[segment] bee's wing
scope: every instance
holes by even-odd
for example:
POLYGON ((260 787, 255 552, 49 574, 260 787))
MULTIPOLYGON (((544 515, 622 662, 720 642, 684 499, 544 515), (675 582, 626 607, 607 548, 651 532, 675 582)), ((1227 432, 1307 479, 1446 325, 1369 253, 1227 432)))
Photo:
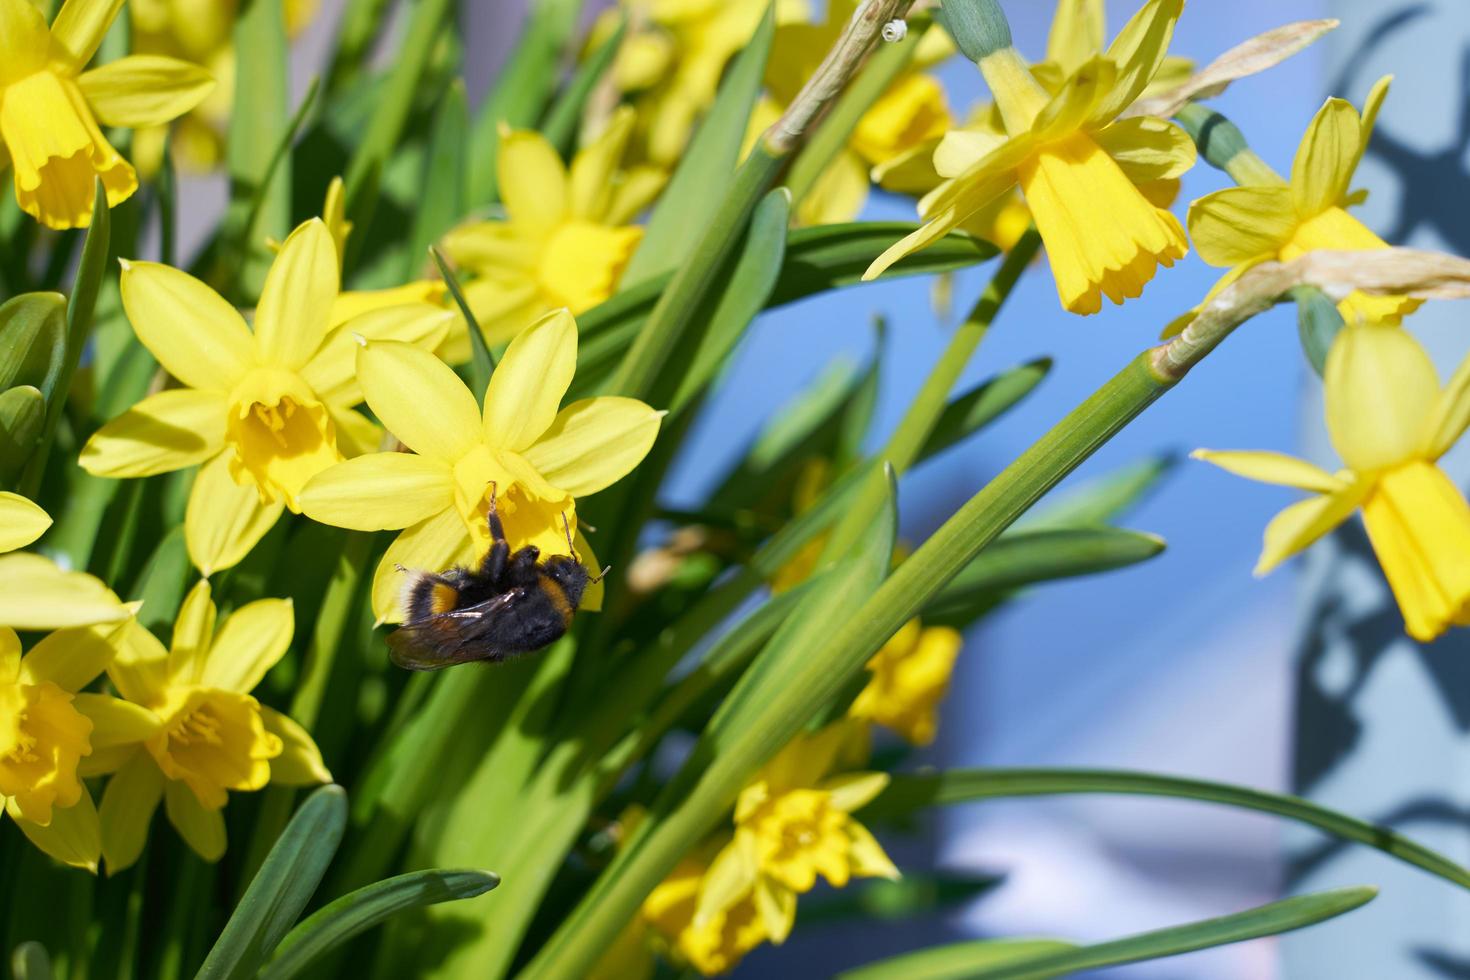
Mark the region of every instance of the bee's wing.
POLYGON ((496 661, 507 654, 490 640, 505 611, 523 590, 516 589, 471 606, 442 613, 415 623, 405 624, 387 637, 391 660, 398 666, 412 670, 426 671, 478 660, 496 661))

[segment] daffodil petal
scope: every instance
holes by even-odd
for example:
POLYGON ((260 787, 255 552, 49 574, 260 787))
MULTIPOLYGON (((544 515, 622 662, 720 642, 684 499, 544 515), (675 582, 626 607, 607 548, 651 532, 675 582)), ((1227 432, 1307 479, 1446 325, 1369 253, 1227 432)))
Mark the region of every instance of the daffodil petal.
POLYGON ((810 226, 851 222, 857 218, 867 201, 870 185, 868 166, 861 157, 850 151, 839 155, 818 178, 796 208, 799 225, 810 226))
MULTIPOLYGON (((1420 446, 1421 455, 1432 460, 1438 459, 1456 443, 1470 425, 1470 354, 1467 354, 1447 384, 1438 395, 1430 419, 1425 428, 1420 446)), ((3 510, 0 510, 0 524, 4 523, 3 510)), ((5 496, 0 493, 0 501, 5 496)))
POLYGON ((287 239, 270 267, 255 315, 254 330, 256 348, 262 362, 295 370, 307 363, 326 338, 334 303, 339 290, 339 265, 335 243, 325 224, 317 217, 298 226, 287 239))
POLYGON ((205 578, 196 583, 186 595, 176 616, 169 649, 168 671, 172 680, 182 685, 195 685, 199 683, 214 634, 217 611, 209 581, 205 578))
POLYGON ((575 498, 596 493, 620 479, 637 466, 652 448, 664 414, 637 400, 619 397, 600 397, 576 402, 563 409, 543 436, 525 451, 525 458, 548 483, 575 498))
POLYGON ((69 692, 79 691, 104 672, 114 660, 127 627, 125 623, 55 630, 34 645, 21 662, 21 677, 24 682, 36 684, 50 682, 69 692))
POLYGON ((1360 121, 1360 133, 1358 155, 1351 170, 1355 170, 1368 146, 1375 128, 1377 116, 1388 93, 1393 76, 1386 75, 1379 78, 1372 87, 1364 103, 1360 121))
POLYGON ((888 856, 880 844, 866 828, 855 820, 849 820, 846 830, 851 842, 849 847, 848 858, 855 875, 865 877, 880 877, 895 880, 901 877, 901 873, 888 856))
POLYGON ((400 341, 433 351, 442 340, 459 314, 429 303, 408 303, 365 312, 353 317, 332 330, 320 348, 299 371, 300 377, 325 401, 340 405, 353 405, 362 401, 362 393, 356 377, 356 359, 360 344, 359 339, 400 341))
POLYGON ((788 938, 794 924, 797 902, 797 897, 794 891, 763 875, 757 881, 753 889, 752 898, 762 924, 773 944, 780 945, 788 938))
MULTIPOLYGON (((394 341, 369 342, 357 352, 357 375, 369 406, 392 434, 420 455, 451 464, 461 460, 480 440, 480 413, 474 397, 448 366, 430 353, 412 345, 394 341)), ((503 360, 495 375, 503 373, 507 363, 503 360)))
POLYGON ((74 69, 79 69, 87 64, 95 53, 123 5, 123 0, 66 0, 51 26, 51 38, 67 55, 74 69))
POLYGON ((8 552, 29 544, 39 538, 52 524, 52 520, 43 509, 27 498, 11 492, 0 492, 0 552, 8 552))
POLYGON ((1140 96, 1153 78, 1165 58, 1174 28, 1183 6, 1183 0, 1149 0, 1127 23, 1108 48, 1107 58, 1118 67, 1117 78, 1109 94, 1099 102, 1091 117, 1091 123, 1098 124, 1114 119, 1140 96))
POLYGON ((141 742, 151 737, 161 729, 162 723, 156 714, 146 708, 109 695, 90 693, 79 693, 74 696, 73 707, 92 721, 91 744, 95 751, 141 742))
MULTIPOLYGON (((932 149, 929 172, 944 178, 958 177, 1000 146, 1005 140, 1005 134, 988 130, 961 128, 948 131, 932 149)), ((925 190, 932 188, 935 182, 931 181, 925 190)))
POLYGON ((170 822, 189 846, 205 861, 214 862, 220 859, 226 850, 227 840, 222 810, 206 809, 184 783, 170 780, 166 782, 164 792, 165 811, 170 822))
MULTIPOLYGON (((89 793, 84 785, 79 801, 75 805, 65 808, 53 807, 51 823, 44 827, 28 820, 16 818, 17 825, 32 843, 51 857, 67 865, 96 872, 101 852, 101 831, 97 811, 89 793)), ((11 816, 16 817, 15 811, 9 810, 11 816)))
POLYGON ((1333 446, 1349 468, 1364 473, 1391 466, 1416 455, 1424 432, 1434 418, 1439 389, 1439 377, 1432 361, 1411 334, 1398 327, 1364 323, 1345 326, 1334 341, 1328 355, 1324 373, 1326 423, 1333 446))
MULTIPOLYGON (((547 303, 536 281, 523 276, 509 277, 490 273, 468 284, 464 289, 465 298, 488 343, 493 346, 508 342, 524 330, 546 311, 547 303)), ((464 339, 469 340, 467 331, 464 339)))
POLYGON ((135 620, 124 624, 116 655, 107 668, 108 677, 123 696, 134 703, 155 704, 164 697, 170 682, 168 671, 168 652, 153 634, 135 620))
POLYGON ((615 187, 602 219, 606 225, 618 226, 632 223, 656 200, 668 183, 669 175, 667 171, 651 165, 634 166, 624 173, 623 178, 615 187))
POLYGON ((133 55, 113 61, 80 76, 77 84, 101 123, 111 126, 137 128, 162 125, 192 110, 206 98, 215 86, 214 79, 200 66, 178 59, 154 55, 133 55))
POLYGON ((190 387, 224 392, 229 390, 256 361, 250 332, 239 312, 203 282, 177 269, 151 262, 125 261, 120 281, 123 306, 138 338, 168 372, 190 387))
POLYGON ((163 391, 143 399, 121 415, 107 423, 88 440, 80 455, 79 464, 91 475, 115 478, 145 477, 198 465, 218 453, 224 446, 228 406, 226 397, 221 392, 183 388, 163 391))
POLYGON ((284 501, 263 502, 254 487, 240 487, 230 476, 229 453, 222 453, 201 466, 190 494, 185 516, 185 537, 191 561, 206 576, 236 565, 274 525, 286 507, 284 501))
POLYGON ((1199 449, 1190 455, 1194 458, 1209 462, 1233 474, 1261 482, 1294 487, 1319 493, 1333 493, 1345 488, 1345 483, 1311 463, 1279 453, 1266 451, 1222 451, 1199 449))
POLYGON ((491 378, 485 398, 483 428, 485 441, 492 446, 519 452, 530 446, 552 426, 562 399, 570 385, 576 369, 577 343, 577 326, 570 312, 557 309, 517 336, 510 344, 491 378))
POLYGON ((379 622, 400 622, 403 612, 401 600, 406 578, 398 566, 412 570, 442 571, 454 566, 467 564, 476 558, 474 543, 463 519, 455 509, 449 508, 404 530, 388 548, 376 571, 372 587, 372 604, 374 613, 379 622))
POLYGON ((1253 186, 1222 189, 1197 200, 1190 205, 1187 221, 1190 235, 1199 254, 1207 263, 1218 266, 1233 266, 1277 252, 1293 235, 1297 220, 1291 189, 1285 186, 1253 186))
POLYGON ((301 496, 302 512, 321 523, 367 531, 403 529, 427 519, 452 505, 454 489, 453 475, 445 464, 426 457, 405 453, 373 453, 340 463, 319 474, 308 483, 301 496))
POLYGON ((492 220, 468 223, 454 228, 445 235, 441 243, 446 256, 457 265, 467 267, 481 273, 501 271, 516 273, 516 279, 534 270, 539 252, 539 241, 523 234, 522 230, 507 222, 492 220))
POLYGON ((0 683, 11 683, 19 678, 21 666, 21 646, 18 636, 14 630, 0 625, 0 683))
POLYGON ((737 829, 736 836, 713 859, 701 883, 694 919, 696 926, 725 911, 749 895, 757 880, 758 869, 750 849, 742 839, 748 832, 737 829))
POLYGON ((502 128, 497 163, 500 193, 508 214, 514 222, 539 230, 549 229, 562 220, 569 208, 567 171, 557 152, 543 136, 533 131, 513 131, 502 128))
MULTIPOLYGON (((1033 134, 1044 139, 1063 137, 1080 129, 1088 120, 1096 115, 1098 105, 1112 92, 1117 81, 1117 66, 1107 58, 1100 55, 1085 63, 1066 79, 1061 89, 1050 98, 1035 120, 1032 130, 1033 134)), ((1100 124, 1112 118, 1108 115, 1100 124)))
POLYGON ((136 864, 146 842, 150 823, 164 793, 164 777, 149 753, 139 752, 108 781, 100 806, 102 854, 109 876, 136 864))
POLYGON ((1366 484, 1356 484, 1335 493, 1317 496, 1291 505, 1280 512, 1268 524, 1264 533, 1263 549, 1253 572, 1258 576, 1265 575, 1285 560, 1300 552, 1347 519, 1360 504, 1366 492, 1366 484))
POLYGON ((618 108, 602 133, 588 145, 580 149, 574 157, 569 173, 569 207, 571 217, 597 222, 604 218, 616 183, 614 179, 620 165, 636 120, 636 111, 630 106, 625 105, 618 108))
POLYGON ((1130 181, 1136 185, 1178 177, 1195 165, 1197 151, 1194 143, 1181 127, 1167 121, 1149 117, 1130 117, 1116 122, 1096 132, 1094 138, 1100 147, 1114 159, 1130 181))
POLYGON ((289 786, 313 785, 330 782, 332 778, 313 739, 305 729, 291 718, 268 707, 262 707, 262 717, 266 731, 275 735, 281 740, 283 748, 281 754, 270 760, 271 783, 289 786))
POLYGON ((112 774, 124 767, 138 751, 146 751, 138 742, 132 742, 101 748, 94 746, 91 754, 80 759, 77 766, 77 774, 80 778, 88 779, 112 774))
POLYGON ((887 787, 890 781, 889 774, 882 772, 858 772, 843 774, 824 781, 819 788, 829 794, 832 806, 845 812, 854 812, 873 800, 887 787))
POLYGON ((1357 111, 1347 100, 1330 97, 1315 115, 1301 141, 1293 163, 1291 189, 1298 212, 1304 216, 1310 216, 1336 204, 1346 193, 1361 151, 1361 121, 1357 111))
POLYGON ((580 561, 588 570, 592 578, 583 594, 578 610, 586 612, 598 612, 602 610, 605 596, 606 581, 602 576, 603 570, 595 555, 594 549, 579 527, 574 529, 574 546, 580 561))
POLYGON ((101 581, 84 573, 63 571, 47 559, 37 555, 19 552, 0 556, 0 624, 22 630, 50 630, 127 620, 132 614, 101 581))
POLYGON ((1106 17, 1103 8, 1103 0, 1062 0, 1058 4, 1048 35, 1047 60, 1061 65, 1064 69, 1071 70, 1102 49, 1105 42, 1106 17))
POLYGON ((206 686, 244 694, 250 693, 288 650, 294 631, 294 611, 291 599, 261 599, 239 608, 224 622, 214 640, 204 665, 201 683, 206 686))
POLYGON ((325 405, 336 431, 336 441, 339 452, 348 459, 376 451, 383 445, 384 432, 377 424, 356 410, 329 403, 325 405))
POLYGON ((0 0, 0 63, 6 66, 7 71, 17 77, 41 70, 45 66, 50 47, 47 24, 41 10, 28 0, 0 0))

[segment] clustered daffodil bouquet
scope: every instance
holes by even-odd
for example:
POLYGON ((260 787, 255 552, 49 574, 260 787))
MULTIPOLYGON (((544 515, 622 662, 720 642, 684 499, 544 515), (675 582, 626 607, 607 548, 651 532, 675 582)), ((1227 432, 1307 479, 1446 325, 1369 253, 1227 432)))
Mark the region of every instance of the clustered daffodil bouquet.
MULTIPOLYGON (((1044 59, 1022 57, 997 1, 624 0, 582 35, 579 0, 537 0, 500 79, 470 112, 453 0, 405 1, 401 32, 385 34, 392 3, 346 0, 330 59, 297 105, 289 103, 289 43, 319 12, 291 0, 0 0, 0 169, 15 186, 0 207, 0 828, 0 937, 16 977, 645 977, 671 969, 718 975, 815 918, 932 914, 995 883, 895 864, 887 849, 926 807, 1005 796, 1104 791, 1190 798, 1269 812, 1378 849, 1463 888, 1470 871, 1408 839, 1299 799, 1195 780, 1101 770, 923 770, 907 750, 933 741, 964 629, 1030 585, 1147 560, 1163 542, 1112 524, 1162 471, 1149 462, 1047 501, 1049 491, 1258 312, 1295 302, 1306 359, 1322 376, 1337 473, 1274 453, 1203 449, 1196 455, 1238 475, 1307 491, 1264 530, 1263 573, 1360 512, 1409 636, 1424 642, 1470 622, 1470 504, 1435 463, 1470 427, 1470 359, 1444 384, 1405 324, 1424 301, 1470 294, 1470 261, 1389 247, 1354 217, 1352 180, 1388 91, 1386 78, 1360 107, 1329 98, 1281 177, 1207 101, 1231 83, 1289 57, 1335 25, 1287 24, 1196 64, 1169 52, 1183 0, 1146 0, 1108 40, 1101 0, 1060 0, 1044 59), (819 385, 777 416, 696 508, 662 509, 659 486, 752 322, 764 309, 875 278, 948 272, 987 262, 995 271, 893 432, 867 433, 879 366, 819 385), (935 453, 968 453, 979 430, 1031 393, 1051 363, 1042 358, 960 391, 956 383, 1020 277, 1051 272, 1064 319, 1130 300, 1192 249, 1226 275, 1147 347, 917 543, 894 540, 903 477, 935 453), (229 205, 209 228, 179 211, 179 171, 224 171, 229 205), (951 57, 975 63, 989 101, 957 111, 928 69, 951 57), (855 223, 873 186, 915 200, 914 223, 855 223), (1180 206, 1178 177, 1203 158, 1239 185, 1180 206), (390 663, 385 635, 402 622, 416 665, 495 660, 415 673, 390 663), (179 247, 184 226, 205 234, 190 254, 179 247)), ((1095 945, 1021 937, 921 950, 853 969, 849 977, 1050 976, 1283 932, 1350 911, 1374 895, 1358 886, 1095 945)))

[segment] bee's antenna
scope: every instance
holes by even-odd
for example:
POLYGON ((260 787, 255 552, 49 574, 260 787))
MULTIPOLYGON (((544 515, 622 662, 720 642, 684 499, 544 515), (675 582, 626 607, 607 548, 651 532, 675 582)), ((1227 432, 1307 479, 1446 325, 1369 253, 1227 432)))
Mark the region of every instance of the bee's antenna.
POLYGON ((577 553, 573 543, 573 538, 568 519, 564 510, 561 514, 563 520, 564 528, 569 549, 569 554, 575 559, 580 562, 580 558, 577 553))
POLYGON ((603 568, 601 572, 594 578, 589 581, 589 585, 595 585, 603 580, 611 570, 612 566, 610 565, 603 568))

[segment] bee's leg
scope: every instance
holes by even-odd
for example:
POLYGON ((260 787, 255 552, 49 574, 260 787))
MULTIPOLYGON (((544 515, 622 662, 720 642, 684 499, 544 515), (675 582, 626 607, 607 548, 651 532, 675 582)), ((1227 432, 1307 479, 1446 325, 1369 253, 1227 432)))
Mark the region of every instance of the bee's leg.
POLYGON ((491 546, 482 563, 481 573, 492 584, 499 583, 504 573, 510 553, 509 545, 498 512, 496 500, 496 484, 492 482, 489 489, 488 525, 491 538, 491 546))

